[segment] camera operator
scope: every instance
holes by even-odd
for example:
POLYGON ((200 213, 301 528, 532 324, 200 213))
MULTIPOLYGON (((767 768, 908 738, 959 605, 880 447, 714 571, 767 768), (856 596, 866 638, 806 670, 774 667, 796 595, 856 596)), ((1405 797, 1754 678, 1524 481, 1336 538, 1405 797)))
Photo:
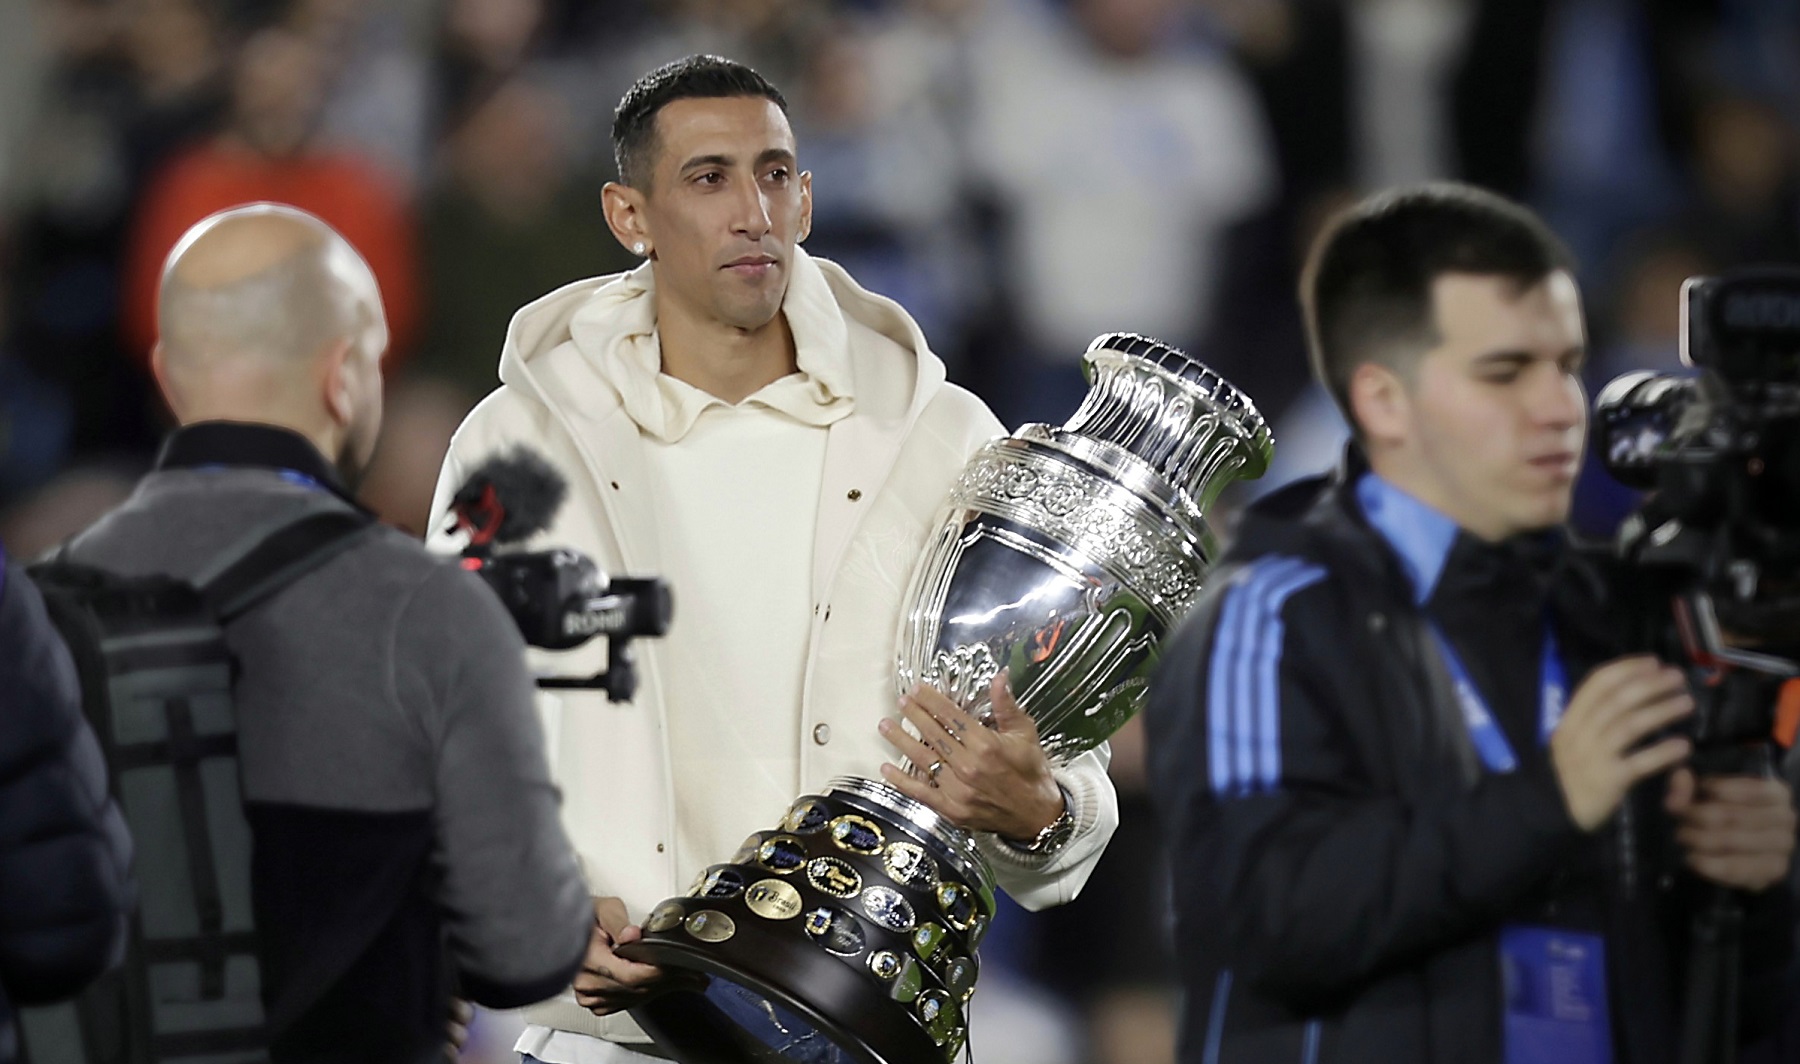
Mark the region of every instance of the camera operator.
MULTIPOLYGON (((453 441, 434 505, 434 529, 470 470, 488 455, 524 443, 567 472, 572 502, 543 541, 578 548, 611 570, 666 576, 678 605, 668 637, 644 649, 639 694, 629 705, 609 706, 598 694, 564 693, 551 733, 569 826, 587 872, 601 926, 572 993, 532 1011, 519 1051, 552 1064, 643 1061, 647 1039, 626 1011, 669 984, 664 970, 618 957, 612 946, 636 941, 647 913, 805 793, 842 774, 884 777, 977 836, 1002 888, 1030 909, 1059 904, 1080 890, 1118 820, 1103 747, 1053 771, 1029 717, 999 688, 993 729, 978 727, 937 691, 920 690, 899 711, 939 746, 928 758, 898 724, 893 687, 903 591, 937 512, 969 457, 1002 427, 976 398, 945 381, 944 368, 907 312, 799 247, 811 222, 811 175, 800 170, 783 96, 753 70, 725 59, 698 55, 646 74, 621 101, 612 133, 622 179, 602 191, 612 233, 647 263, 627 273, 574 283, 525 307, 513 319, 499 365, 502 387, 476 407, 453 441), (939 762, 929 784, 883 761, 939 762)), ((559 672, 593 672, 599 648, 546 659, 559 672)))
MULTIPOLYGON (((453 990, 481 1004, 512 1008, 566 986, 581 957, 593 918, 571 849, 561 829, 520 635, 493 593, 475 577, 427 553, 421 544, 371 520, 338 553, 224 627, 238 670, 234 693, 242 792, 253 848, 250 878, 268 1036, 273 1061, 416 1061, 442 1058, 453 990)), ((172 250, 162 278, 155 376, 180 424, 131 498, 71 543, 71 560, 124 575, 164 574, 199 583, 236 544, 309 513, 359 513, 348 491, 371 458, 380 426, 386 326, 375 278, 351 245, 315 217, 289 207, 261 203, 225 211, 196 224, 172 250)))
POLYGON ((1392 1062, 1396 1064, 1653 1063, 1671 1060, 1686 912, 1706 881, 1749 892, 1741 995, 1749 1030, 1764 1025, 1791 949, 1787 879, 1796 828, 1790 791, 1773 778, 1694 779, 1680 725, 1694 707, 1681 672, 1650 657, 1624 655, 1602 562, 1575 552, 1561 534, 1585 441, 1584 323, 1566 250, 1529 211, 1471 187, 1437 184, 1376 196, 1339 215, 1315 244, 1301 286, 1315 373, 1352 424, 1354 439, 1337 473, 1288 486, 1251 509, 1205 600, 1167 649, 1148 712, 1152 792, 1171 849, 1179 956, 1187 1001, 1180 1056, 1184 1062, 1392 1062))

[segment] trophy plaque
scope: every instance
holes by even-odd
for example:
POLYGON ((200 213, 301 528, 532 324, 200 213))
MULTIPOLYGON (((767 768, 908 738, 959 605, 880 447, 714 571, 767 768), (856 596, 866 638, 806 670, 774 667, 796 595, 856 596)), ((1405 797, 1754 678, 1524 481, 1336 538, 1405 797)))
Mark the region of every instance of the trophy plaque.
MULTIPOLYGON (((981 448, 959 477, 911 582, 896 671, 899 690, 927 682, 985 720, 991 679, 1004 668, 1020 706, 1033 717, 1052 763, 1064 763, 1104 741, 1142 707, 1160 643, 1193 605, 1217 546, 1203 514, 1228 483, 1262 475, 1273 452, 1270 431, 1248 398, 1197 360, 1153 339, 1115 332, 1096 339, 1083 357, 1090 393, 1062 428, 1032 423, 981 448)), ((645 919, 643 940, 619 950, 628 959, 708 974, 708 990, 670 992, 632 1012, 661 1048, 686 1062, 799 1061, 838 1064, 945 1064, 967 1043, 966 1009, 978 976, 977 947, 994 913, 994 876, 973 837, 883 782, 839 776, 820 794, 801 796, 776 827, 750 836, 736 855, 705 870, 685 896, 665 900, 645 919)))

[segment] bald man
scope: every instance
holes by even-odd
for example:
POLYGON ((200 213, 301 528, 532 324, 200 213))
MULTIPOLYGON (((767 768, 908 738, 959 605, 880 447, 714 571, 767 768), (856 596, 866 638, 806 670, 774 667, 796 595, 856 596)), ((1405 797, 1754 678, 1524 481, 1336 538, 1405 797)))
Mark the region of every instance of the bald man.
MULTIPOLYGON (((226 626, 226 638, 240 666, 235 694, 244 805, 254 842, 251 878, 271 1057, 275 1062, 441 1060, 451 992, 493 1007, 514 1007, 548 997, 570 983, 594 917, 558 814, 519 633, 495 597, 475 576, 428 556, 418 543, 390 529, 370 528, 330 560, 226 626)), ((71 543, 72 560, 127 575, 165 574, 190 580, 214 566, 231 547, 310 512, 358 509, 347 490, 370 461, 381 419, 381 358, 388 337, 376 283, 357 251, 318 219, 291 208, 266 204, 233 209, 201 221, 174 247, 164 271, 154 372, 181 425, 131 499, 71 543)))

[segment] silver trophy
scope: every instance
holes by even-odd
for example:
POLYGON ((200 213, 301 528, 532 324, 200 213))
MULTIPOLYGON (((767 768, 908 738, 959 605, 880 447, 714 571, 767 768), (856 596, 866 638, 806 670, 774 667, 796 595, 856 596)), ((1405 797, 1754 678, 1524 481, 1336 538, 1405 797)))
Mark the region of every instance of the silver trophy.
MULTIPOLYGON (((1142 707, 1160 643, 1193 605, 1217 545, 1203 515, 1227 483, 1262 475, 1273 453, 1270 432, 1248 398, 1201 363, 1175 348, 1132 333, 1096 338, 1083 359, 1092 388, 1082 405, 1060 429, 1035 423, 983 447, 959 477, 912 581, 896 671, 900 690, 926 682, 985 720, 992 678, 1003 668, 1053 762, 1064 763, 1104 741, 1142 707)), ((840 776, 822 794, 802 796, 776 828, 752 836, 730 862, 710 867, 686 897, 664 901, 646 921, 644 942, 621 951, 635 959, 714 975, 708 992, 675 994, 636 1012, 648 1031, 682 1060, 807 1058, 819 1039, 844 1061, 881 1064, 954 1058, 967 1037, 963 1010, 975 987, 977 946, 994 912, 994 875, 972 836, 883 782, 840 776)))

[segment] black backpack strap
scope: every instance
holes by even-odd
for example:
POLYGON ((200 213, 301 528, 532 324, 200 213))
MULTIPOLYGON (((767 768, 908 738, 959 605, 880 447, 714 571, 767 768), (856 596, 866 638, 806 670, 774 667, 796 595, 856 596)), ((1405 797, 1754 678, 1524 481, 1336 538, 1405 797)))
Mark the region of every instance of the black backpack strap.
POLYGON ((219 623, 226 624, 350 547, 356 535, 374 525, 373 518, 362 512, 340 507, 312 513, 284 524, 215 573, 197 578, 194 585, 219 623))

